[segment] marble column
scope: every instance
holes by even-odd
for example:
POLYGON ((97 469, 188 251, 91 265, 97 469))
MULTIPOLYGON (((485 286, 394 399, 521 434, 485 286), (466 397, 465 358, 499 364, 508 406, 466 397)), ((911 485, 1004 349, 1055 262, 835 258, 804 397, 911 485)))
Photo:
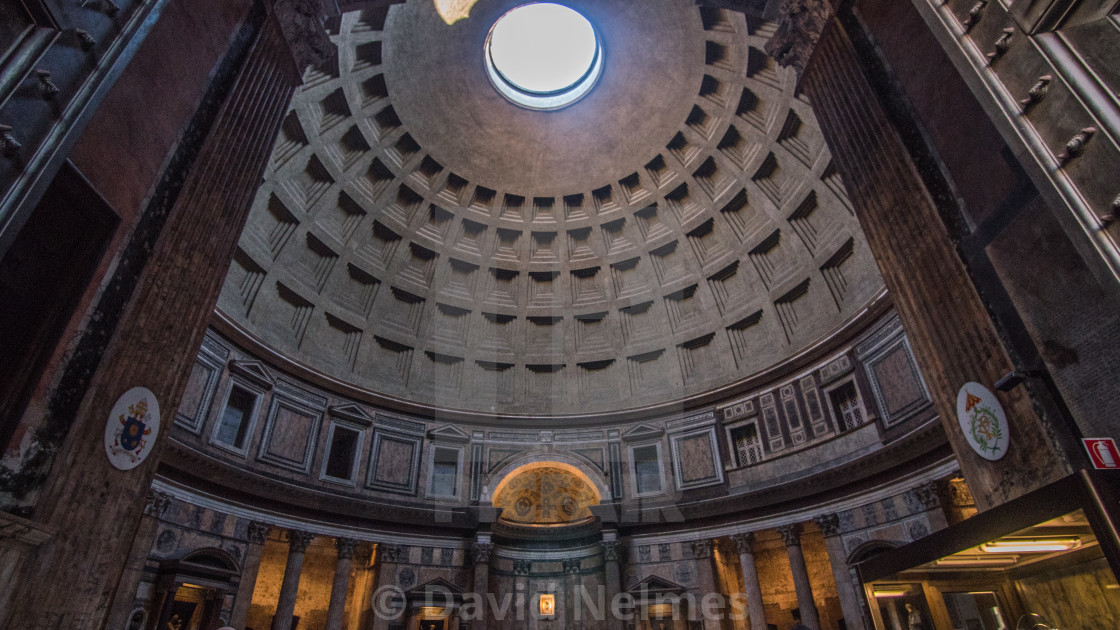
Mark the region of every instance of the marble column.
POLYGON ((767 630, 764 604, 753 552, 753 547, 756 535, 752 532, 733 535, 731 539, 739 555, 740 568, 744 586, 744 592, 747 602, 751 630, 767 630))
POLYGON ((158 530, 160 518, 171 502, 171 497, 166 494, 149 490, 138 530, 137 529, 125 568, 117 587, 105 627, 111 630, 126 627, 129 615, 134 608, 135 600, 143 572, 158 530))
POLYGON ((865 630, 866 626, 862 611, 861 599, 852 580, 846 552, 840 534, 840 526, 838 514, 824 514, 814 519, 823 534, 830 564, 836 584, 839 601, 847 630, 865 630))
MULTIPOLYGON (((376 563, 378 567, 377 588, 374 593, 383 593, 393 587, 397 587, 397 563, 408 562, 409 552, 407 547, 390 544, 378 544, 377 549, 377 556, 376 563)), ((390 617, 385 614, 388 601, 379 601, 380 598, 375 598, 374 604, 374 616, 372 624, 372 630, 386 630, 390 623, 400 620, 404 615, 390 617)))
POLYGON ((578 591, 580 574, 580 559, 564 559, 562 565, 565 576, 563 598, 564 608, 563 627, 572 630, 583 627, 581 621, 578 625, 575 620, 575 611, 579 595, 578 591))
MULTIPOLYGON (((131 242, 138 250, 151 253, 126 260, 138 269, 126 272, 135 289, 122 297, 126 302, 75 412, 53 420, 52 433, 64 437, 42 462, 42 469, 25 469, 29 479, 40 479, 33 521, 59 533, 29 556, 15 585, 9 609, 0 626, 37 630, 98 627, 105 618, 138 531, 146 496, 172 432, 171 426, 235 250, 290 99, 301 78, 303 67, 295 64, 279 20, 288 7, 279 7, 267 18, 247 50, 231 50, 231 59, 240 66, 236 76, 216 94, 225 98, 188 166, 169 168, 165 176, 185 179, 173 196, 152 202, 139 222, 151 221, 152 231, 131 242), (112 467, 102 448, 108 412, 123 393, 139 384, 153 391, 163 411, 162 425, 146 461, 126 473, 112 467)), ((251 36, 254 26, 246 23, 244 32, 251 36)), ((182 142, 195 143, 200 139, 187 137, 182 142)))
POLYGON ((297 599, 299 582, 306 549, 316 535, 312 533, 303 531, 291 530, 289 534, 289 552, 281 585, 276 613, 271 626, 271 630, 290 630, 297 599))
POLYGON ((1053 426, 1039 416, 1025 387, 994 394, 1005 410, 1012 432, 1008 453, 997 462, 985 460, 972 449, 958 423, 956 403, 960 389, 972 380, 994 390, 994 383, 1015 368, 986 305, 975 286, 920 171, 887 112, 844 25, 834 14, 832 0, 801 0, 799 10, 782 16, 778 31, 766 47, 780 64, 793 66, 802 73, 800 87, 807 96, 873 256, 877 264, 962 471, 981 511, 1057 480, 1072 472, 1070 457, 1080 457, 1080 446, 1072 441, 1065 427, 1053 426))
POLYGON ((328 607, 326 626, 326 630, 341 630, 344 618, 346 601, 350 579, 352 560, 354 556, 355 548, 359 541, 346 538, 336 538, 337 557, 335 571, 328 607))
POLYGON ((515 575, 514 592, 514 603, 517 619, 521 621, 518 626, 528 628, 532 615, 530 610, 529 575, 531 571, 532 563, 528 560, 513 560, 513 570, 515 575))
POLYGON ((706 614, 705 598, 714 593, 719 593, 714 565, 714 553, 716 546, 716 539, 702 539, 691 542, 692 553, 696 561, 698 588, 697 597, 697 610, 689 610, 689 620, 700 620, 702 627, 708 630, 718 630, 721 626, 718 615, 722 611, 713 609, 712 611, 715 615, 706 614))
POLYGON ((812 589, 801 546, 802 526, 799 522, 777 528, 785 544, 792 574, 799 608, 801 615, 802 623, 814 630, 820 630, 819 615, 813 597, 812 589))
MULTIPOLYGON (((604 612, 607 618, 607 629, 612 630, 620 630, 623 626, 622 620, 615 617, 611 612, 611 607, 621 590, 621 578, 620 559, 623 552, 623 546, 621 542, 614 539, 601 541, 600 545, 603 557, 604 578, 606 599, 604 612)), ((613 532, 604 535, 615 535, 613 532)))
MULTIPOLYGON (((484 599, 489 591, 490 565, 494 544, 487 542, 477 542, 472 546, 473 576, 473 592, 484 599)), ((479 617, 471 622, 471 630, 485 630, 488 624, 489 610, 477 611, 479 617)))
POLYGON ((236 595, 229 625, 236 628, 243 628, 246 622, 263 554, 263 547, 271 530, 271 525, 255 521, 248 523, 247 534, 248 546, 244 562, 240 581, 236 595))

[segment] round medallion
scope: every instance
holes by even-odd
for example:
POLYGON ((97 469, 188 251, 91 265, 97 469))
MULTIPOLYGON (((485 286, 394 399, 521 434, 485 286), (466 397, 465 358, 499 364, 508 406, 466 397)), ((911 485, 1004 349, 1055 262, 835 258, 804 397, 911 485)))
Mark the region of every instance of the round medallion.
POLYGON ((993 461, 1001 459, 1007 452, 1009 445, 1009 428, 1003 408, 993 393, 981 384, 969 381, 959 390, 957 402, 957 414, 961 429, 970 445, 981 457, 993 461))
POLYGON ((122 470, 130 470, 140 465, 147 457, 154 446, 160 428, 160 411, 155 395, 148 389, 141 387, 135 387, 124 393, 116 402, 110 413, 106 426, 104 437, 104 446, 110 462, 115 468, 122 470))

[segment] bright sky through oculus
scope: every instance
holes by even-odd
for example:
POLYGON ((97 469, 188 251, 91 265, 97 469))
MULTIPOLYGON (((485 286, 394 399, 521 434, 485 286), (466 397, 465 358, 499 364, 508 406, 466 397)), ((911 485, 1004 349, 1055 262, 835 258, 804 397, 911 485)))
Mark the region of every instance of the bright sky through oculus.
POLYGON ((495 24, 490 35, 488 52, 490 61, 503 79, 519 90, 530 93, 543 94, 559 92, 573 87, 588 75, 593 66, 597 66, 598 44, 594 29, 588 20, 576 11, 561 5, 550 3, 535 3, 518 7, 506 13, 495 24))

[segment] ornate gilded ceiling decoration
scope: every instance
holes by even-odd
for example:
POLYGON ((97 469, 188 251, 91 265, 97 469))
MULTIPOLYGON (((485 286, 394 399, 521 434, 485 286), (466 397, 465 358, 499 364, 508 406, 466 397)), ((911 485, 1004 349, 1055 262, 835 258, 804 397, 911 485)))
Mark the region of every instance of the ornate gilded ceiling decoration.
POLYGON ((287 115, 218 305, 243 330, 296 361, 348 385, 434 407, 500 414, 551 415, 619 410, 679 400, 755 375, 834 333, 880 291, 882 284, 808 104, 795 91, 794 79, 762 51, 774 25, 746 22, 742 14, 695 6, 691 0, 569 2, 600 31, 606 62, 598 85, 583 100, 556 112, 529 111, 505 101, 487 80, 481 52, 490 24, 518 2, 481 0, 466 18, 448 26, 429 1, 413 0, 385 10, 346 14, 331 35, 340 53, 330 64, 310 70, 287 115))
POLYGON ((492 502, 495 507, 503 508, 501 518, 517 523, 536 524, 563 524, 580 521, 591 517, 589 506, 598 505, 600 501, 598 494, 586 479, 565 468, 550 466, 545 463, 514 472, 498 489, 492 502))

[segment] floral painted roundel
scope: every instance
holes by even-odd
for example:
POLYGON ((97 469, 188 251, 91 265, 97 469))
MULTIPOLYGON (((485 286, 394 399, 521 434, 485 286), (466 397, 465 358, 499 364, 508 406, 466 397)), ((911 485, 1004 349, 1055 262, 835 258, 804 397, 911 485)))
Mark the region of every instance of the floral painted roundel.
POLYGON ((160 428, 160 411, 155 395, 148 389, 141 387, 135 387, 124 393, 116 402, 107 421, 104 437, 105 449, 111 464, 116 468, 122 470, 130 470, 140 465, 147 457, 154 446, 160 428))
POLYGON ((957 412, 959 424, 969 444, 980 456, 992 461, 1000 460, 1008 451, 1010 433, 1006 415, 1000 403, 993 393, 981 384, 969 381, 959 390, 957 402, 957 412))

